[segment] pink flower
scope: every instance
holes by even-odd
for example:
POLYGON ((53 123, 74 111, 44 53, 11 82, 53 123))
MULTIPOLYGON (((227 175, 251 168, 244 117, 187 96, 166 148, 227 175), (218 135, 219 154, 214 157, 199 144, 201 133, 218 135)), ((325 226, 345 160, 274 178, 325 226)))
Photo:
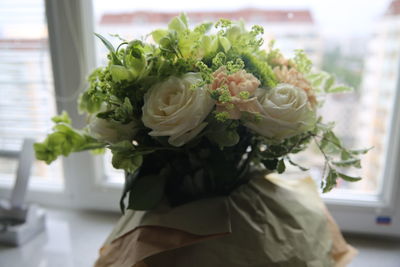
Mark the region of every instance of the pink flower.
POLYGON ((262 108, 254 94, 256 90, 261 84, 259 80, 251 74, 243 70, 238 71, 232 74, 228 74, 226 69, 223 65, 213 73, 214 79, 210 87, 212 91, 225 88, 228 90, 231 97, 229 102, 217 102, 217 112, 228 112, 230 119, 240 119, 242 112, 258 113, 262 111, 262 108))
POLYGON ((241 70, 232 74, 228 75, 226 68, 222 66, 214 72, 213 77, 214 75, 214 80, 211 86, 211 90, 215 90, 222 87, 222 86, 226 85, 232 96, 239 96, 240 92, 248 91, 252 96, 260 84, 259 80, 251 74, 246 72, 245 70, 241 70))

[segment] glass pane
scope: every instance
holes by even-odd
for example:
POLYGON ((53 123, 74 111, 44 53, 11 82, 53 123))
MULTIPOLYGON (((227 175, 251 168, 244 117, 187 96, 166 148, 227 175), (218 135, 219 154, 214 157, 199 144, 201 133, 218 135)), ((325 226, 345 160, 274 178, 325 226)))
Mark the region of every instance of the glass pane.
MULTIPOLYGON (((16 152, 20 150, 23 138, 27 137, 39 140, 43 139, 52 126, 50 118, 56 114, 54 93, 49 52, 47 28, 45 18, 44 1, 2 0, 0 4, 0 77, 1 90, 0 107, 0 154, 14 154, 14 157, 0 157, 0 181, 11 184, 15 176, 17 163, 16 152)), ((62 187, 61 161, 58 161, 49 166, 41 162, 34 162, 32 183, 42 186, 62 187)))
MULTIPOLYGON (((94 5, 96 24, 96 31, 105 36, 116 33, 127 39, 141 38, 152 30, 166 25, 171 18, 183 11, 187 13, 193 24, 206 20, 216 20, 220 18, 244 19, 248 25, 257 24, 265 27, 265 40, 276 39, 277 46, 289 57, 295 49, 304 49, 317 67, 336 74, 339 81, 353 86, 355 92, 330 96, 321 112, 326 121, 337 121, 336 131, 343 139, 345 144, 352 148, 375 147, 362 161, 363 170, 352 170, 352 174, 361 175, 364 179, 357 183, 339 182, 337 191, 367 194, 375 194, 379 192, 383 177, 388 130, 396 86, 400 44, 400 1, 374 1, 348 0, 344 8, 343 2, 330 0, 324 1, 289 0, 275 1, 218 1, 187 2, 167 1, 134 2, 95 0, 94 5)), ((292 158, 303 166, 309 166, 311 175, 317 179, 321 177, 323 170, 323 159, 316 148, 310 146, 309 150, 292 158)), ((97 42, 98 63, 104 63, 103 59, 107 51, 100 42, 97 42)), ((115 175, 109 171, 109 176, 115 175)))

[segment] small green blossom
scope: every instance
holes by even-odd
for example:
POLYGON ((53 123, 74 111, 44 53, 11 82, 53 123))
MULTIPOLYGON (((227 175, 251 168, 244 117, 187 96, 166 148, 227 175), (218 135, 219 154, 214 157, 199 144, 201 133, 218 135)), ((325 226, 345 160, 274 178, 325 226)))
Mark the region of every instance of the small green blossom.
POLYGON ((232 101, 232 98, 230 92, 227 88, 221 88, 217 89, 217 90, 219 94, 218 101, 222 103, 227 103, 232 101))
POLYGON ((213 58, 212 63, 214 69, 217 69, 222 66, 225 65, 226 59, 226 54, 222 52, 218 52, 220 53, 216 53, 218 54, 213 58))
POLYGON ((240 58, 238 58, 234 61, 228 61, 226 65, 226 67, 228 71, 230 74, 235 73, 243 69, 245 65, 242 59, 240 58))
POLYGON ((258 112, 256 113, 252 113, 254 114, 254 118, 256 122, 261 122, 262 118, 262 115, 258 112))
POLYGON ((224 122, 228 120, 229 118, 229 113, 225 111, 221 112, 215 112, 215 118, 217 121, 224 122))
POLYGON ((219 92, 216 90, 209 90, 209 91, 211 98, 217 101, 218 101, 220 93, 219 95, 219 92))
POLYGON ((296 65, 298 71, 302 72, 303 73, 309 73, 311 70, 312 66, 312 62, 305 53, 304 50, 298 49, 299 50, 295 50, 295 54, 294 61, 296 65))
POLYGON ((232 21, 227 19, 221 19, 215 24, 215 28, 227 28, 231 26, 232 25, 232 21))
POLYGON ((252 27, 251 34, 255 36, 262 34, 264 34, 264 28, 262 26, 258 25, 253 25, 252 27))
POLYGON ((244 100, 245 100, 249 99, 250 95, 251 94, 247 91, 242 91, 239 93, 239 97, 244 100))

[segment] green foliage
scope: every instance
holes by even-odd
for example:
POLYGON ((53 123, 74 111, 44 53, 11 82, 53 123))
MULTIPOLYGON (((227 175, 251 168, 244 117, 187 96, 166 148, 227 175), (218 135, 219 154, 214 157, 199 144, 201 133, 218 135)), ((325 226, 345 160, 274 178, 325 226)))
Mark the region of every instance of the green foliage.
POLYGON ((68 124, 70 121, 68 114, 65 112, 60 116, 53 117, 53 121, 57 123, 53 128, 53 132, 47 136, 47 137, 43 142, 34 144, 35 155, 37 159, 42 160, 49 164, 55 160, 61 155, 66 156, 73 152, 78 152, 80 151, 97 149, 105 147, 105 143, 99 142, 97 140, 82 132, 74 129, 68 124))
POLYGON ((130 173, 134 173, 141 165, 143 161, 142 153, 138 152, 132 143, 128 141, 123 141, 116 144, 110 146, 111 151, 113 155, 112 160, 112 164, 114 168, 124 170, 130 173))
POLYGON ((283 173, 285 171, 286 167, 283 159, 280 159, 277 164, 276 169, 279 174, 283 173))
POLYGON ((321 93, 339 93, 350 92, 354 89, 348 86, 336 84, 336 78, 332 75, 326 72, 322 71, 318 72, 313 72, 309 73, 305 76, 306 78, 310 83, 316 92, 321 93))
POLYGON ((343 173, 340 169, 353 167, 356 168, 361 168, 361 162, 359 156, 368 152, 371 149, 354 150, 350 150, 344 147, 342 143, 332 130, 334 125, 332 124, 327 125, 327 124, 318 123, 316 133, 314 140, 323 155, 325 159, 325 170, 327 173, 322 183, 322 189, 324 193, 328 192, 336 186, 338 177, 348 182, 355 182, 362 179, 359 177, 354 177, 343 173))
MULTIPOLYGON (((280 51, 274 48, 272 41, 268 50, 262 50, 264 28, 256 25, 247 31, 243 21, 220 20, 216 23, 205 22, 191 29, 186 14, 171 19, 167 28, 154 30, 147 38, 152 38, 154 42, 148 42, 144 39, 128 41, 114 34, 121 42, 116 48, 103 36, 95 34, 108 50, 108 62, 105 66, 95 69, 88 78, 88 88, 80 95, 79 110, 88 114, 98 122, 105 120, 111 125, 124 127, 128 134, 119 133, 121 142, 109 144, 95 139, 88 134, 99 125, 89 125, 88 130, 77 130, 70 127, 71 120, 65 112, 53 118, 54 129, 43 142, 34 144, 37 158, 50 163, 60 156, 84 150, 103 152, 105 147, 111 150, 113 167, 126 171, 126 179, 120 203, 122 211, 129 194, 127 208, 145 211, 156 207, 162 199, 167 199, 173 206, 204 197, 228 194, 239 185, 246 182, 248 172, 255 166, 263 166, 269 170, 284 173, 287 164, 291 164, 303 170, 308 170, 289 159, 289 155, 303 151, 311 140, 315 141, 326 161, 323 186, 323 192, 331 191, 339 178, 351 182, 361 179, 344 174, 342 169, 349 167, 360 168, 360 156, 369 150, 348 150, 332 131, 333 125, 318 123, 316 128, 284 140, 274 140, 256 134, 243 125, 242 121, 230 119, 229 108, 235 108, 234 101, 247 100, 255 96, 246 91, 240 92, 234 100, 226 83, 214 91, 210 87, 214 79, 213 73, 220 67, 224 67, 229 75, 244 70, 260 80, 262 88, 267 90, 276 86, 279 82, 273 71, 284 59, 280 51), (200 73, 202 80, 192 86, 192 90, 203 86, 215 101, 224 105, 225 111, 212 110, 206 119, 207 127, 193 139, 180 148, 172 147, 168 142, 168 136, 150 136, 150 130, 142 122, 144 97, 150 88, 172 76, 179 77, 189 72, 200 73), (210 31, 214 25, 217 31, 210 31)), ((298 49, 293 60, 286 61, 285 66, 295 68, 303 74, 316 93, 335 93, 347 91, 351 88, 336 83, 336 78, 328 73, 315 71, 305 53, 298 49)), ((259 120, 261 114, 242 111, 242 119, 259 120)))
POLYGON ((154 209, 158 205, 162 198, 164 194, 164 188, 167 176, 163 175, 150 175, 137 178, 132 185, 132 190, 130 191, 129 202, 128 208, 136 210, 149 210, 154 209))
POLYGON ((272 70, 271 68, 266 61, 263 61, 257 58, 256 56, 249 53, 242 53, 241 57, 244 63, 246 71, 250 73, 251 73, 260 80, 261 84, 261 86, 268 88, 272 88, 276 86, 277 85, 277 81, 275 75, 272 70))
POLYGON ((262 159, 261 162, 264 166, 265 167, 269 170, 273 171, 277 169, 278 164, 279 160, 276 158, 272 158, 274 159, 262 159))
POLYGON ((50 119, 55 123, 60 123, 71 124, 72 121, 71 120, 67 112, 65 111, 63 111, 60 115, 56 116, 50 119))
POLYGON ((343 85, 340 85, 336 86, 332 86, 327 89, 326 90, 327 93, 337 93, 352 92, 354 89, 348 86, 343 85))
POLYGON ((112 60, 112 61, 114 64, 118 64, 120 65, 121 63, 119 59, 116 54, 116 52, 112 44, 105 38, 101 35, 97 33, 94 33, 96 37, 98 37, 107 48, 109 50, 112 60))
POLYGON ((301 72, 305 74, 309 73, 311 71, 312 65, 312 61, 311 61, 303 50, 295 50, 295 54, 294 61, 296 65, 296 69, 301 72))
POLYGON ((215 120, 211 119, 209 126, 205 134, 209 140, 217 144, 220 148, 229 147, 236 145, 240 141, 240 137, 237 131, 238 124, 237 121, 229 120, 227 118, 228 114, 226 112, 222 112, 216 114, 215 120))
POLYGON ((298 168, 302 171, 308 171, 309 169, 302 166, 292 161, 290 157, 288 155, 286 158, 291 165, 296 167, 298 168))

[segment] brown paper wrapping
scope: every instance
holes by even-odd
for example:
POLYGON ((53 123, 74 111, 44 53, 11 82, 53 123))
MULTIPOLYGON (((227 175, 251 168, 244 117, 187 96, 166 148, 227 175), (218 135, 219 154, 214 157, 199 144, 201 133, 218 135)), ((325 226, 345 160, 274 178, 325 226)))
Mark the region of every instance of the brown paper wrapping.
POLYGON ((319 195, 312 179, 288 180, 276 175, 265 176, 259 172, 249 183, 239 187, 228 197, 216 197, 197 201, 173 208, 161 206, 156 210, 145 212, 128 211, 120 220, 100 251, 100 256, 95 265, 97 267, 198 267, 212 266, 247 267, 269 266, 296 267, 346 266, 357 252, 345 242, 337 226, 328 212, 319 195))

